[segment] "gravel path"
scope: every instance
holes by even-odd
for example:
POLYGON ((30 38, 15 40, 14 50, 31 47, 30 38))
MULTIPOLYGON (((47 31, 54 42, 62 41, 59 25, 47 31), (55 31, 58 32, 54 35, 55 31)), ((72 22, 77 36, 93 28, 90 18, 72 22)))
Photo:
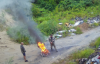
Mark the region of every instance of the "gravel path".
POLYGON ((40 53, 40 49, 36 47, 38 46, 36 45, 30 45, 24 46, 27 52, 26 51, 27 59, 30 61, 26 63, 25 63, 22 55, 20 49, 20 44, 16 44, 15 42, 11 41, 9 37, 6 33, 5 31, 1 32, 0 33, 0 39, 1 37, 0 44, 0 64, 6 64, 4 63, 8 61, 6 60, 8 60, 12 57, 13 57, 13 61, 12 59, 13 64, 50 64, 55 61, 57 61, 57 59, 66 57, 68 55, 74 51, 79 49, 85 46, 88 46, 90 42, 100 36, 100 27, 96 27, 98 28, 95 28, 84 33, 80 35, 71 36, 59 39, 57 39, 55 43, 58 50, 58 52, 54 51, 56 50, 50 51, 50 47, 48 40, 47 42, 45 42, 46 47, 50 52, 50 55, 46 57, 41 57, 40 53))

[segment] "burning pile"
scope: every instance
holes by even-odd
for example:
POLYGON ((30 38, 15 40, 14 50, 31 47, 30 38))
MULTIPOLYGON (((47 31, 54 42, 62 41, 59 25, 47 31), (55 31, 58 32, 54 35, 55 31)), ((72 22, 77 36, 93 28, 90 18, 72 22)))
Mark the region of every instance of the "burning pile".
POLYGON ((38 42, 38 45, 41 50, 41 55, 48 55, 50 53, 46 48, 44 44, 40 42, 38 42))

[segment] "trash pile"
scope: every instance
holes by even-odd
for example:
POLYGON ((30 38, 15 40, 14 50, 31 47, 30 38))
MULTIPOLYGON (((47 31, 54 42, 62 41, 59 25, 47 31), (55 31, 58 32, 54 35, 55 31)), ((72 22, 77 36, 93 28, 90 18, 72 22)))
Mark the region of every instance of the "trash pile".
MULTIPOLYGON (((98 17, 89 18, 86 20, 88 24, 91 24, 100 22, 100 16, 96 16, 98 17)), ((75 20, 75 25, 74 23, 73 27, 76 26, 80 25, 80 24, 84 23, 84 19, 80 18, 81 17, 76 17, 75 20)))
POLYGON ((98 16, 91 19, 90 17, 87 21, 88 24, 96 23, 100 22, 100 16, 98 16))
MULTIPOLYGON (((93 18, 87 18, 89 19, 85 21, 87 21, 87 23, 84 22, 84 19, 83 19, 79 17, 75 17, 77 18, 71 20, 75 21, 75 23, 74 24, 68 23, 66 21, 65 26, 69 28, 72 27, 76 27, 76 26, 80 27, 81 30, 84 31, 88 29, 90 27, 88 26, 94 23, 99 23, 100 21, 100 16, 98 16, 93 18)), ((63 31, 59 31, 54 34, 56 38, 61 38, 63 35, 62 34, 67 31, 65 30, 61 30, 63 31)), ((73 36, 77 34, 74 33, 76 30, 72 28, 73 29, 69 29, 68 31, 72 37, 73 36)), ((60 22, 59 25, 63 25, 64 24, 60 22)))
POLYGON ((63 33, 67 31, 68 30, 61 30, 63 31, 59 31, 54 34, 55 37, 57 38, 61 38, 63 33))
POLYGON ((79 59, 78 63, 79 62, 78 64, 100 64, 100 45, 99 48, 94 52, 96 53, 92 53, 88 58, 85 58, 79 59))

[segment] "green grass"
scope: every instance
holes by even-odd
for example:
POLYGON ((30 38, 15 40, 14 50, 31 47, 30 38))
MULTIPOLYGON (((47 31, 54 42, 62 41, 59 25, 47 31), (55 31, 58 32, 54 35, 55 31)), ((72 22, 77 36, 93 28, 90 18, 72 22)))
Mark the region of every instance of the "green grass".
POLYGON ((76 31, 76 32, 73 33, 77 34, 82 34, 82 32, 80 28, 79 27, 75 27, 76 31))
POLYGON ((97 23, 92 24, 96 27, 100 25, 97 23))
POLYGON ((94 52, 94 50, 90 48, 85 49, 80 51, 77 51, 72 54, 72 58, 74 59, 87 58, 91 55, 90 54, 94 52))
POLYGON ((97 49, 99 47, 100 43, 100 37, 98 38, 90 44, 90 46, 95 47, 97 49))

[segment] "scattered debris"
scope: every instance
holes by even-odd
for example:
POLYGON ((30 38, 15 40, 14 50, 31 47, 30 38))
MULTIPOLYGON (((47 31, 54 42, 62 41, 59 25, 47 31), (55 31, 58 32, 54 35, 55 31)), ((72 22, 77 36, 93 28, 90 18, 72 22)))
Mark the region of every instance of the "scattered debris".
POLYGON ((96 56, 91 59, 88 59, 90 60, 85 63, 88 64, 92 64, 90 63, 94 64, 98 64, 99 62, 99 58, 98 60, 99 55, 96 56))
POLYGON ((100 16, 99 16, 92 18, 93 19, 89 18, 88 17, 87 23, 89 24, 96 23, 100 22, 100 16))
POLYGON ((77 30, 73 29, 70 29, 69 32, 75 32, 77 30))
POLYGON ((62 36, 63 35, 55 34, 54 33, 55 38, 61 38, 62 36))
POLYGON ((80 21, 78 21, 72 26, 74 27, 79 25, 80 23, 80 21))
POLYGON ((68 30, 64 30, 56 32, 57 33, 53 35, 57 38, 61 38, 63 33, 67 31, 68 30))
POLYGON ((98 50, 100 50, 100 46, 99 44, 98 50))
POLYGON ((57 34, 60 33, 61 34, 67 31, 68 30, 64 30, 56 32, 57 34))
POLYGON ((97 50, 96 49, 95 53, 93 53, 87 58, 83 58, 78 61, 79 63, 80 64, 100 64, 100 60, 99 62, 100 58, 100 45, 97 50))
POLYGON ((71 33, 72 36, 77 35, 75 33, 71 33))
POLYGON ((79 59, 79 64, 85 64, 85 63, 87 60, 87 58, 81 58, 83 59, 79 59))
POLYGON ((66 23, 64 24, 68 27, 71 27, 71 24, 70 23, 66 23))

